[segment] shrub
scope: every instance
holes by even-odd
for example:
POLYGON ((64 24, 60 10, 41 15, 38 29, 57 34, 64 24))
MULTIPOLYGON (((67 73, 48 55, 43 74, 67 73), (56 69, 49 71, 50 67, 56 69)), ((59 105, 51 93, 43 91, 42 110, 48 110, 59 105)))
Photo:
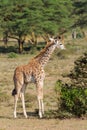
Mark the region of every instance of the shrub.
POLYGON ((73 70, 71 71, 69 75, 68 75, 72 82, 72 84, 78 87, 87 88, 87 53, 83 53, 85 54, 79 58, 75 61, 75 65, 73 70))
POLYGON ((75 61, 75 65, 73 70, 71 71, 69 75, 68 75, 71 80, 71 84, 65 84, 61 81, 59 80, 56 82, 55 89, 57 96, 58 102, 59 105, 60 102, 60 104, 59 106, 58 104, 58 108, 60 106, 61 111, 62 110, 67 111, 77 116, 82 116, 80 115, 86 114, 87 110, 87 53, 83 53, 85 54, 79 58, 75 61))
POLYGON ((18 56, 16 53, 12 52, 8 54, 8 58, 17 58, 18 56))
POLYGON ((63 82, 59 80, 59 81, 56 82, 55 88, 58 98, 57 97, 58 101, 58 107, 61 109, 59 110, 69 112, 79 117, 84 114, 86 114, 87 110, 87 88, 76 87, 71 85, 61 83, 63 82), (58 93, 60 93, 60 97, 59 97, 58 93), (60 103, 60 107, 59 107, 59 103, 60 103))

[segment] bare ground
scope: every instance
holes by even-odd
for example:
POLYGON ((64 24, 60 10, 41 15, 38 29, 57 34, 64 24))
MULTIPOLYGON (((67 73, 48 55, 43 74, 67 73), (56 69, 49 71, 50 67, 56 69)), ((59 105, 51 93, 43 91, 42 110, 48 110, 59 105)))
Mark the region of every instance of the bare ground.
POLYGON ((80 118, 74 119, 62 119, 64 120, 56 119, 39 119, 38 116, 34 115, 33 116, 34 111, 30 110, 30 112, 28 116, 29 116, 28 119, 26 119, 21 115, 17 118, 19 119, 14 119, 12 113, 13 112, 11 107, 9 107, 5 106, 7 107, 2 107, 0 111, 1 115, 0 113, 0 130, 87 130, 87 120, 85 119, 78 119, 80 118))
POLYGON ((14 120, 13 118, 11 119, 7 119, 9 118, 5 119, 3 117, 0 121, 0 130, 87 130, 87 120, 73 119, 67 120, 69 119, 64 120, 60 120, 50 119, 49 120, 43 119, 39 120, 41 119, 18 119, 14 120))
MULTIPOLYGON (((24 55, 21 55, 16 58, 10 59, 12 58, 8 58, 8 54, 0 54, 0 130, 87 130, 87 120, 85 119, 78 119, 80 118, 72 119, 62 119, 64 120, 56 119, 49 119, 43 118, 45 119, 39 119, 37 114, 35 112, 36 107, 37 109, 36 93, 35 88, 33 84, 29 85, 28 86, 26 92, 26 107, 28 115, 28 119, 25 119, 22 113, 21 103, 19 101, 19 108, 17 109, 18 113, 18 118, 16 119, 13 118, 13 107, 14 103, 13 98, 11 95, 11 92, 14 86, 13 85, 13 81, 12 76, 13 78, 14 69, 19 65, 25 64, 29 62, 29 59, 31 59, 32 55, 28 54, 24 55)), ((66 56, 63 55, 64 58, 63 59, 52 56, 52 58, 49 62, 46 68, 45 67, 46 73, 46 77, 44 87, 44 96, 45 110, 54 109, 56 109, 56 102, 54 89, 55 83, 58 79, 62 79, 65 82, 69 82, 69 79, 61 75, 65 75, 70 72, 71 69, 73 68, 74 62, 84 51, 87 47, 86 46, 86 42, 85 40, 81 41, 78 40, 77 42, 79 42, 80 46, 75 50, 75 54, 71 52, 71 54, 66 56)))

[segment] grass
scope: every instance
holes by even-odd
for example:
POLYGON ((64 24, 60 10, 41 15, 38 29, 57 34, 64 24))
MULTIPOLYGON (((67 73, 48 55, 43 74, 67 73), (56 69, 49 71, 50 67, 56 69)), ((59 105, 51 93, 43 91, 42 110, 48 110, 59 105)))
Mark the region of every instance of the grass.
POLYGON ((62 111, 64 112, 56 110, 55 110, 48 109, 50 110, 45 111, 45 118, 48 119, 56 119, 54 118, 59 119, 66 119, 75 118, 75 116, 70 113, 69 113, 65 111, 66 112, 62 111))
MULTIPOLYGON (((55 118, 56 111, 53 110, 57 110, 55 94, 54 89, 55 84, 58 79, 62 80, 65 82, 69 82, 69 80, 66 76, 70 71, 73 67, 74 63, 74 61, 86 51, 87 51, 87 43, 85 39, 70 40, 66 39, 65 42, 66 49, 65 51, 61 51, 57 49, 55 51, 52 55, 46 67, 45 66, 46 76, 44 86, 44 96, 45 110, 45 114, 46 118, 50 118, 49 119, 54 117, 55 118)), ((34 51, 33 54, 29 53, 31 52, 19 55, 15 52, 14 56, 12 56, 13 54, 11 52, 13 51, 7 51, 6 54, 4 49, 4 52, 0 51, 0 103, 1 101, 0 117, 3 121, 4 122, 0 122, 0 126, 2 130, 4 130, 3 123, 7 124, 8 128, 5 130, 14 130, 13 127, 16 129, 17 126, 14 125, 14 121, 16 125, 18 123, 19 123, 18 125, 19 130, 21 128, 23 129, 21 124, 20 123, 21 122, 25 122, 26 126, 33 122, 34 123, 30 125, 33 126, 36 121, 37 123, 38 121, 38 127, 39 125, 41 126, 40 122, 36 119, 38 117, 30 116, 35 119, 35 122, 34 122, 32 118, 32 122, 29 122, 30 118, 29 120, 22 119, 20 116, 20 120, 12 120, 13 118, 13 113, 14 99, 11 95, 11 92, 14 87, 13 82, 13 77, 14 71, 17 66, 27 64, 30 60, 33 57, 38 53, 39 53, 39 48, 36 53, 34 51), (8 118, 12 118, 11 119, 11 120, 9 119, 9 122, 7 122, 8 118), (13 57, 8 58, 10 53, 10 55, 13 57), (17 54, 17 57, 15 57, 15 54, 17 54), (8 123, 11 122, 11 124, 8 123), (12 127, 9 127, 10 126, 12 127)), ((25 94, 26 108, 28 113, 31 112, 31 113, 35 111, 36 108, 38 108, 36 94, 36 89, 34 85, 30 84, 27 87, 25 94)), ((64 114, 66 118, 68 115, 68 113, 63 113, 64 114)), ((20 108, 18 111, 19 113, 22 112, 22 107, 20 112, 20 108)), ((19 107, 21 107, 21 102, 18 104, 20 104, 19 107)), ((59 117, 61 114, 61 113, 59 113, 59 117)), ((0 50, 2 47, 1 45, 0 50)), ((26 130, 28 128, 24 129, 26 130)), ((31 129, 33 130, 32 127, 31 129)), ((37 130, 36 128, 35 130, 37 130)), ((82 130, 84 130, 83 128, 82 130)), ((44 127, 44 124, 43 125, 44 127)))
POLYGON ((0 93, 0 103, 4 105, 7 104, 9 104, 10 98, 10 97, 7 93, 1 92, 0 93))
POLYGON ((17 58, 18 56, 19 55, 13 52, 11 52, 8 54, 8 58, 17 58))

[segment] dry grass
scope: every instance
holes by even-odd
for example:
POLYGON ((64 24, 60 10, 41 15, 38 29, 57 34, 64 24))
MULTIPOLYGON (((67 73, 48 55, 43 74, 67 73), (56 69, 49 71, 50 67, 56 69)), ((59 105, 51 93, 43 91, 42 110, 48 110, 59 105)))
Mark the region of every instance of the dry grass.
MULTIPOLYGON (((26 91, 26 98, 25 96, 26 103, 26 107, 29 117, 29 119, 24 119, 24 117, 22 115, 22 110, 20 101, 19 100, 19 105, 20 109, 18 109, 18 113, 19 119, 14 120, 13 117, 13 97, 11 96, 11 92, 14 86, 13 85, 13 75, 15 68, 19 65, 26 64, 30 61, 29 60, 34 56, 30 54, 18 55, 17 57, 13 58, 8 58, 8 53, 6 54, 0 53, 0 130, 29 130, 55 130, 86 130, 87 128, 87 124, 86 120, 76 119, 70 119, 72 120, 65 119, 67 120, 52 119, 46 120, 48 119, 39 120, 38 117, 35 112, 35 109, 37 109, 36 93, 36 89, 34 85, 32 84, 28 85, 26 91)), ((62 79, 65 82, 70 82, 68 78, 62 76, 64 76, 71 71, 70 70, 73 68, 74 62, 74 61, 86 51, 87 51, 87 44, 85 39, 81 39, 73 41, 67 40, 66 41, 66 50, 64 51, 56 50, 54 54, 52 56, 45 69, 46 73, 46 77, 44 85, 44 94, 45 110, 54 109, 56 109, 56 102, 54 89, 55 83, 58 79, 62 79)))

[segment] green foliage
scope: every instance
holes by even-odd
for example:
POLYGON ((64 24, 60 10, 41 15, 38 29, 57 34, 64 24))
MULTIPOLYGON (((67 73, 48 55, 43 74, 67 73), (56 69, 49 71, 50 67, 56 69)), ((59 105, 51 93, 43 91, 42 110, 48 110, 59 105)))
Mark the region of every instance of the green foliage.
POLYGON ((87 53, 83 53, 85 54, 79 58, 75 61, 75 65, 73 71, 71 71, 69 75, 67 76, 69 76, 71 80, 71 84, 65 84, 61 81, 59 80, 56 82, 55 89, 57 95, 58 103, 58 107, 59 105, 61 110, 70 112, 71 113, 75 115, 80 117, 82 115, 87 113, 87 53), (60 101, 60 105, 59 104, 60 101))
POLYGON ((23 46, 25 42, 25 38, 27 35, 31 35, 34 31, 35 36, 48 34, 55 35, 62 32, 62 31, 66 30, 70 27, 72 23, 72 19, 70 18, 72 9, 72 4, 71 0, 63 0, 61 3, 61 0, 40 0, 25 0, 20 1, 18 0, 11 1, 9 0, 1 0, 0 3, 0 28, 3 34, 4 33, 6 32, 8 38, 9 37, 15 39, 18 41, 19 48, 19 52, 20 54, 23 50, 23 46))
POLYGON ((38 34, 44 33, 48 33, 53 34, 58 33, 59 29, 63 28, 65 29, 70 26, 71 26, 72 20, 71 18, 70 20, 70 14, 72 11, 72 1, 70 0, 62 0, 62 3, 61 0, 36 0, 38 1, 32 0, 22 0, 22 2, 15 0, 16 1, 4 0, 2 1, 0 1, 0 20, 1 28, 3 28, 3 30, 8 30, 12 35, 19 36, 25 35, 29 33, 34 32, 38 34))
POLYGON ((83 53, 85 54, 79 58, 75 61, 75 65, 74 69, 70 72, 69 77, 71 78, 72 82, 72 84, 75 84, 75 86, 85 88, 87 88, 87 53, 83 53))
POLYGON ((74 0, 74 7, 73 14, 75 15, 73 15, 75 23, 75 26, 85 27, 87 22, 87 0, 74 0))
POLYGON ((70 86, 70 89, 69 87, 67 88, 68 87, 63 87, 61 91, 62 93, 61 101, 62 99, 61 105, 63 109, 65 109, 70 112, 78 116, 82 116, 81 115, 86 113, 87 109, 87 105, 86 107, 87 101, 86 102, 87 95, 85 95, 85 90, 81 88, 77 88, 70 86))
POLYGON ((18 56, 16 53, 12 52, 11 51, 8 55, 8 58, 17 58, 18 56))
POLYGON ((82 1, 74 0, 75 1, 69 0, 36 0, 38 1, 32 0, 21 0, 23 1, 17 0, 11 0, 13 1, 7 0, 1 0, 0 3, 0 25, 4 32, 8 30, 11 34, 18 36, 25 35, 29 33, 34 32, 38 35, 44 33, 56 34, 57 33, 66 29, 70 28, 73 24, 78 26, 79 25, 85 25, 87 21, 87 12, 86 10, 87 4, 86 0, 82 1), (73 19, 72 16, 72 11, 73 13, 73 19))
POLYGON ((71 31, 75 32, 74 31, 76 32, 76 38, 80 39, 78 38, 84 38, 85 36, 84 28, 83 30, 81 27, 77 27, 71 31))
MULTIPOLYGON (((59 90, 61 90, 60 93, 60 110, 62 111, 66 111, 71 113, 79 117, 84 114, 86 114, 87 110, 87 88, 80 88, 72 86, 72 85, 65 84, 61 83, 63 82, 57 81, 56 86, 56 93, 59 93, 59 90), (61 89, 60 87, 61 85, 61 89)), ((58 101, 58 107, 59 105, 59 99, 58 101)), ((57 96, 59 97, 58 94, 57 96)))
POLYGON ((55 85, 55 90, 56 94, 59 93, 57 94, 61 93, 61 90, 62 84, 61 80, 58 80, 55 85))
MULTIPOLYGON (((19 52, 22 52, 23 50, 23 45, 25 42, 25 36, 27 35, 31 35, 33 31, 35 35, 36 36, 43 35, 47 34, 54 35, 60 34, 66 31, 72 27, 73 26, 75 27, 79 25, 83 25, 81 26, 82 28, 84 24, 85 26, 87 22, 87 14, 86 7, 87 3, 86 0, 82 1, 74 0, 75 1, 69 0, 36 0, 21 0, 23 1, 17 0, 1 0, 0 3, 0 29, 2 33, 5 32, 6 32, 8 37, 16 39, 18 42, 19 48, 19 52), (22 46, 20 45, 21 43, 22 45, 22 46)), ((79 32, 78 34, 78 38, 82 37, 79 32)))

